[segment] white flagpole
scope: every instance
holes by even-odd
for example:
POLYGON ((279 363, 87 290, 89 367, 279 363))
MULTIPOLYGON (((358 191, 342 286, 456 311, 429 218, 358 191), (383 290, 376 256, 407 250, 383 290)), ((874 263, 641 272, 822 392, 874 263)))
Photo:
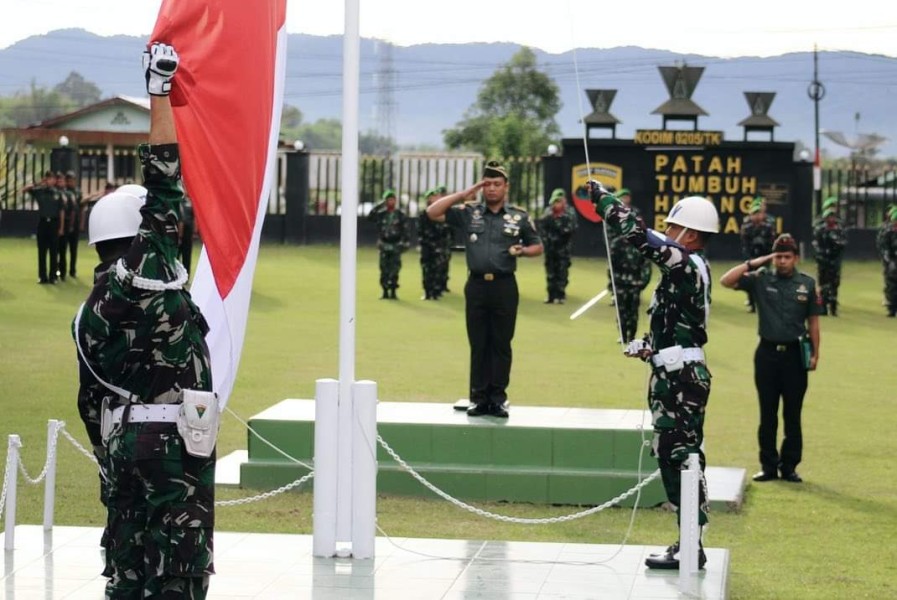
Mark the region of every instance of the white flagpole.
POLYGON ((343 45, 342 144, 340 275, 339 377, 339 429, 336 542, 350 542, 352 525, 352 396, 355 377, 355 331, 357 252, 358 167, 359 162, 358 137, 360 39, 359 22, 359 0, 345 0, 345 24, 343 45))

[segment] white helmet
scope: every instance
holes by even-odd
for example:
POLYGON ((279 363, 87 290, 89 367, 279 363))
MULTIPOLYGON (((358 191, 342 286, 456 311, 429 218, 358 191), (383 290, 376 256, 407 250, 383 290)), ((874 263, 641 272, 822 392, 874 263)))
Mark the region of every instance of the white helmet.
POLYGON ((681 199, 675 203, 665 220, 666 224, 673 224, 697 231, 715 233, 719 233, 719 217, 717 211, 712 202, 701 196, 690 196, 681 199))
POLYGON ((117 188, 115 192, 120 192, 129 194, 137 197, 145 201, 147 194, 147 190, 144 186, 137 184, 126 184, 117 188))
POLYGON ((115 191, 101 198, 92 208, 89 218, 89 243, 92 247, 98 242, 114 239, 136 237, 142 218, 140 210, 145 203, 144 199, 127 192, 115 191))

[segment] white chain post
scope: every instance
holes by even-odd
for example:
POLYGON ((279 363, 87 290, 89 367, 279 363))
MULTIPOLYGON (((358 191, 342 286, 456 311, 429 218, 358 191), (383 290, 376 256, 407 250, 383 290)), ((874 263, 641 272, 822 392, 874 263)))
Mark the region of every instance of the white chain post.
POLYGON ((313 555, 317 557, 333 557, 336 552, 337 492, 338 482, 338 456, 339 382, 334 379, 320 379, 316 381, 314 439, 314 453, 315 481, 313 489, 313 555))
POLYGON ((358 381, 353 384, 353 417, 352 465, 353 477, 352 500, 352 557, 358 559, 374 559, 376 525, 377 447, 376 443, 377 427, 377 384, 372 381, 358 381))
POLYGON ((64 423, 53 419, 49 419, 47 429, 47 451, 46 460, 47 468, 45 478, 43 527, 46 532, 53 528, 54 515, 56 478, 56 450, 59 430, 64 423))
POLYGON ((8 435, 8 444, 7 459, 4 479, 5 511, 6 509, 5 522, 5 535, 4 550, 13 550, 15 545, 15 530, 16 508, 17 484, 17 469, 19 462, 19 454, 18 450, 21 445, 20 437, 15 434, 8 435))
POLYGON ((686 463, 688 468, 681 473, 680 510, 679 588, 682 594, 691 595, 695 593, 696 578, 694 577, 699 571, 699 562, 698 558, 699 548, 699 489, 701 473, 698 453, 690 453, 686 463))

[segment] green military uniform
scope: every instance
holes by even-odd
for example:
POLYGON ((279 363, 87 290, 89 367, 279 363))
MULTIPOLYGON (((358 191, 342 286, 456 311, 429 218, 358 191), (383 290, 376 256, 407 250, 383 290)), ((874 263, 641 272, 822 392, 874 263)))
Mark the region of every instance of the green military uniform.
MULTIPOLYGON (((762 210, 762 200, 758 197, 752 203, 749 210, 750 214, 743 219, 740 232, 741 249, 742 257, 747 260, 768 255, 771 251, 775 236, 774 218, 767 215, 766 218, 757 220, 753 215, 759 214, 762 210)), ((753 292, 748 291, 748 305, 751 312, 756 310, 753 292)))
POLYGON ((628 342, 637 337, 641 293, 647 286, 650 281, 651 273, 651 264, 637 248, 626 242, 626 238, 618 235, 614 240, 614 250, 611 255, 615 280, 615 291, 616 305, 620 320, 619 324, 623 343, 628 342))
POLYGON ((894 317, 897 312, 897 204, 889 208, 888 216, 879 229, 876 239, 876 246, 883 265, 884 289, 887 312, 888 317, 894 317))
POLYGON ((445 215, 446 221, 452 228, 460 230, 466 243, 466 258, 469 274, 465 289, 465 303, 467 332, 470 348, 470 402, 485 409, 500 407, 506 402, 512 361, 511 343, 515 332, 519 295, 515 274, 517 257, 509 253, 509 249, 518 244, 525 246, 541 243, 527 211, 504 203, 497 212, 490 211, 482 201, 449 209, 445 215))
MULTIPOLYGON (((758 429, 759 457, 763 473, 773 477, 781 470, 783 477, 793 475, 802 458, 801 410, 808 382, 800 340, 807 334, 807 321, 810 316, 823 314, 823 307, 813 278, 796 270, 789 277, 781 276, 773 269, 764 267, 754 272, 745 273, 737 282, 736 289, 754 290, 757 304, 760 342, 755 352, 754 363, 755 371, 754 375, 760 408, 760 424, 758 429), (778 408, 781 397, 784 432, 781 451, 777 451, 778 408)), ((788 235, 793 252, 797 253, 796 243, 788 235)))
POLYGON ((548 295, 546 303, 563 303, 566 299, 566 288, 569 282, 569 271, 572 260, 573 235, 577 227, 577 218, 575 212, 568 207, 561 212, 556 212, 553 208, 556 202, 561 202, 565 197, 564 191, 559 188, 552 192, 549 205, 538 222, 539 233, 543 243, 548 295))
POLYGON ((837 310, 838 306, 837 297, 840 280, 843 252, 847 242, 846 232, 842 222, 835 213, 837 198, 831 198, 826 201, 824 210, 813 226, 813 233, 812 244, 817 265, 818 281, 824 309, 833 316, 837 316, 837 310))
MULTIPOLYGON (((69 262, 68 269, 69 276, 75 277, 77 273, 77 258, 81 229, 82 205, 82 193, 80 187, 76 185, 74 172, 69 171, 66 176, 66 185, 65 192, 68 196, 69 202, 72 209, 70 215, 66 213, 66 224, 64 232, 64 237, 68 247, 69 262)), ((66 268, 64 264, 60 264, 60 270, 64 272, 66 268)))
POLYGON ((399 286, 398 280, 401 267, 401 255, 409 246, 407 219, 406 215, 397 208, 390 210, 387 206, 387 198, 395 198, 395 191, 388 190, 383 193, 382 201, 373 207, 368 218, 377 224, 380 274, 380 282, 383 292, 382 299, 397 299, 396 290, 399 286))
POLYGON ((179 259, 189 274, 192 263, 192 259, 193 239, 195 231, 195 220, 193 206, 189 198, 186 197, 181 207, 182 226, 181 230, 179 248, 179 259))
POLYGON ((668 371, 653 357, 648 399, 654 433, 651 452, 657 459, 667 497, 674 506, 680 507, 681 471, 689 454, 699 454, 702 474, 699 496, 699 524, 706 524, 709 507, 703 471, 707 463, 702 448, 704 433, 703 428, 712 377, 704 361, 702 348, 707 342, 707 321, 710 303, 710 272, 702 251, 690 252, 679 244, 645 227, 643 221, 613 195, 607 194, 595 199, 596 209, 609 229, 658 267, 660 278, 648 310, 650 317, 648 343, 655 352, 679 345, 690 355, 679 369, 668 371))
MULTIPOLYGON (((425 295, 423 299, 436 300, 446 291, 447 275, 451 249, 450 243, 451 237, 451 229, 446 223, 430 220, 425 211, 418 217, 418 233, 421 249, 420 261, 425 295)), ((435 188, 424 193, 427 199, 441 192, 435 188)))
POLYGON ((177 144, 139 147, 148 194, 139 231, 126 254, 112 266, 102 265, 97 270, 97 282, 72 325, 83 377, 78 407, 88 426, 92 443, 96 441, 95 415, 101 410, 95 405, 102 396, 110 396, 119 407, 120 424, 111 431, 105 444, 108 479, 107 564, 111 577, 106 590, 108 598, 172 597, 194 599, 205 598, 213 568, 214 482, 215 452, 208 459, 187 454, 175 423, 167 419, 132 419, 132 414, 146 414, 142 406, 179 403, 179 389, 212 390, 208 348, 204 339, 209 327, 183 285, 187 274, 177 267, 177 226, 183 194, 180 184, 179 154, 177 144), (125 392, 128 397, 101 390, 96 384, 104 382, 125 392))
POLYGON ((38 221, 36 234, 38 249, 38 271, 40 283, 55 283, 57 279, 58 263, 59 231, 65 208, 63 197, 55 185, 39 184, 30 189, 30 193, 37 203, 38 207, 38 221))

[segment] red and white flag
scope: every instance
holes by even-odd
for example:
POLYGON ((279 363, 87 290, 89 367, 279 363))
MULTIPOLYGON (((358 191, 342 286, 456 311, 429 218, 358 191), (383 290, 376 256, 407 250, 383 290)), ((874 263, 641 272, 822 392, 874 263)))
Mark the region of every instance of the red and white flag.
POLYGON ((173 45, 181 58, 171 95, 180 149, 184 184, 192 202, 204 246, 190 291, 211 327, 207 339, 211 353, 213 385, 224 407, 233 388, 244 339, 259 241, 274 171, 282 104, 287 38, 285 27, 286 0, 164 0, 150 41, 160 41, 173 45))

